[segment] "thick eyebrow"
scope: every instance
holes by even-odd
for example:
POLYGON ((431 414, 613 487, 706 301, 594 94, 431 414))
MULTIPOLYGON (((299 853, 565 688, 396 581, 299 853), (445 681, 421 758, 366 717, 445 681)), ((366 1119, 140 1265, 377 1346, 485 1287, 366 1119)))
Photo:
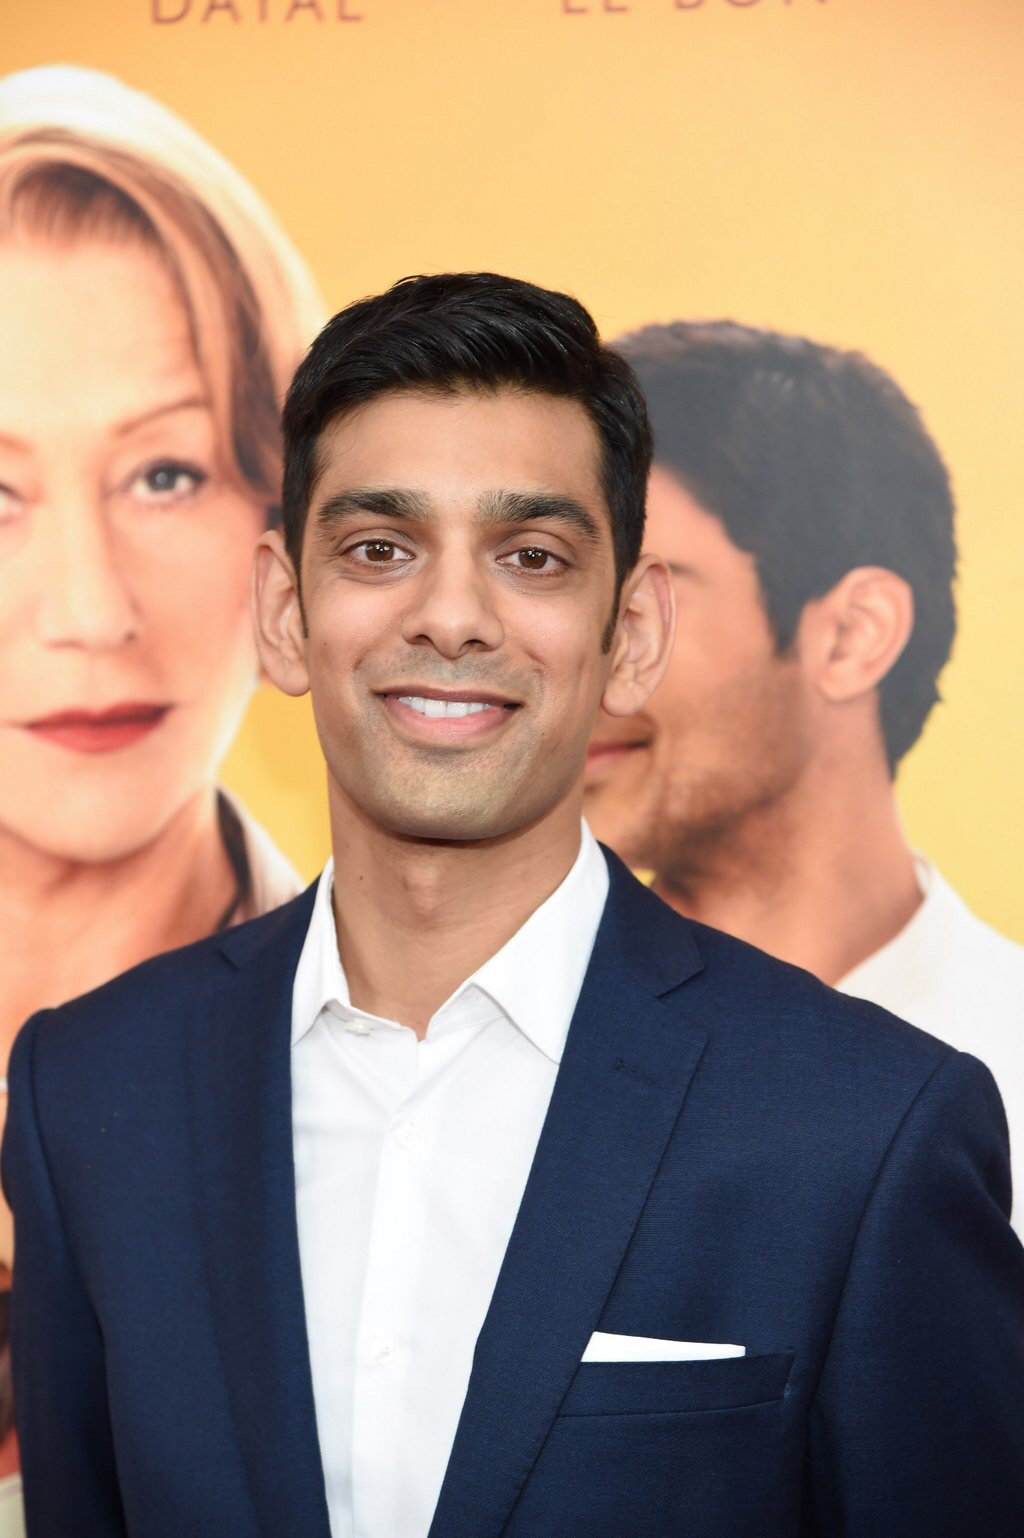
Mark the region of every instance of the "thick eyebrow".
POLYGON ((573 498, 560 494, 536 492, 526 493, 508 490, 486 493, 479 504, 482 521, 488 525, 517 525, 541 522, 552 522, 564 524, 583 536, 588 543, 596 545, 600 542, 601 535, 599 523, 587 509, 573 498))
MULTIPOLYGON (((483 494, 479 503, 480 522, 487 527, 550 522, 561 523, 574 529, 593 545, 600 542, 600 527, 593 515, 575 499, 561 494, 500 490, 483 494)), ((429 499, 422 493, 403 488, 353 488, 331 495, 317 511, 316 518, 320 528, 350 517, 370 515, 376 517, 416 522, 426 522, 431 515, 429 499)))
POLYGON ((367 514, 385 519, 398 519, 423 522, 429 515, 428 501, 422 494, 410 490, 395 488, 354 488, 330 496, 316 512, 317 522, 322 528, 345 518, 367 514))

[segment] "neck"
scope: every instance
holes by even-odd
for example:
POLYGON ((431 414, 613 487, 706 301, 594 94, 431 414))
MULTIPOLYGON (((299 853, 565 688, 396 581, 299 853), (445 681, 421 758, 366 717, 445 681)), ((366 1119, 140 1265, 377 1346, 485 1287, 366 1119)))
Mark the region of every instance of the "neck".
POLYGON ((754 811, 723 834, 686 850, 672 868, 659 873, 654 888, 678 912, 733 934, 786 961, 801 966, 833 985, 899 933, 922 902, 913 862, 900 822, 894 791, 883 763, 856 764, 835 755, 830 763, 822 763, 785 797, 754 811))
POLYGON ((393 834, 368 822, 332 782, 330 789, 334 878, 334 913, 340 953, 353 1004, 369 1013, 411 1027, 421 1039, 433 1014, 450 995, 506 942, 565 879, 579 852, 581 811, 579 791, 539 822, 496 838, 478 841, 434 843, 393 834))
POLYGON ((121 858, 100 863, 58 858, 9 837, 0 837, 0 922, 4 939, 0 964, 3 980, 0 1028, 4 1058, 19 1024, 36 1009, 55 1005, 94 987, 147 957, 202 937, 215 928, 235 889, 235 879, 220 834, 213 787, 193 796, 154 840, 121 858))

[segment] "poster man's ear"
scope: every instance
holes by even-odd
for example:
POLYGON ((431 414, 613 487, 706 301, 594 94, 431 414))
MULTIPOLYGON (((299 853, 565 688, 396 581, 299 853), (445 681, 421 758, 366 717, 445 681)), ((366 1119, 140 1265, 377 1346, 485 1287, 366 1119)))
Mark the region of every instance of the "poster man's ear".
POLYGON ((874 690, 898 660, 913 632, 915 600, 908 581, 886 568, 860 567, 849 571, 827 594, 807 605, 800 619, 798 643, 804 667, 822 696, 836 703, 853 700, 874 690))

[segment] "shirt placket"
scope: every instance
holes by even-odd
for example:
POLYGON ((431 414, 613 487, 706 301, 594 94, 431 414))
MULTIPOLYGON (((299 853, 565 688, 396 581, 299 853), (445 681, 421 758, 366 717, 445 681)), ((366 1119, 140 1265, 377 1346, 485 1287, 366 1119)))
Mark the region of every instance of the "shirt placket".
POLYGON ((404 1482, 396 1477, 396 1451, 401 1447, 408 1414, 410 1376, 415 1373, 418 1344, 416 1322, 427 1207, 422 1191, 423 1164, 428 1155, 427 1109, 417 1092, 417 1042, 410 1031, 383 1031, 375 1045, 386 1047, 385 1072, 399 1091, 382 1131, 373 1212, 356 1338, 352 1430, 353 1510, 355 1538, 394 1538, 408 1528, 403 1516, 404 1482))

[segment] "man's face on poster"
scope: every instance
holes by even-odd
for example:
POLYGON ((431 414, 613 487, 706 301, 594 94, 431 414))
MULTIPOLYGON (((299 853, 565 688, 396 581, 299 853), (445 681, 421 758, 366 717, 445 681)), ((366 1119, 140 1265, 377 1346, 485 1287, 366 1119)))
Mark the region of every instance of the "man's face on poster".
POLYGON ((779 655, 765 609, 754 558, 731 543, 720 521, 702 508, 664 466, 655 464, 649 483, 645 550, 664 557, 673 576, 678 614, 675 645, 665 678, 644 709, 623 721, 599 715, 588 758, 585 812, 596 834, 634 865, 658 871, 686 865, 758 812, 786 797, 795 787, 809 753, 811 725, 806 688, 797 658, 779 655))

